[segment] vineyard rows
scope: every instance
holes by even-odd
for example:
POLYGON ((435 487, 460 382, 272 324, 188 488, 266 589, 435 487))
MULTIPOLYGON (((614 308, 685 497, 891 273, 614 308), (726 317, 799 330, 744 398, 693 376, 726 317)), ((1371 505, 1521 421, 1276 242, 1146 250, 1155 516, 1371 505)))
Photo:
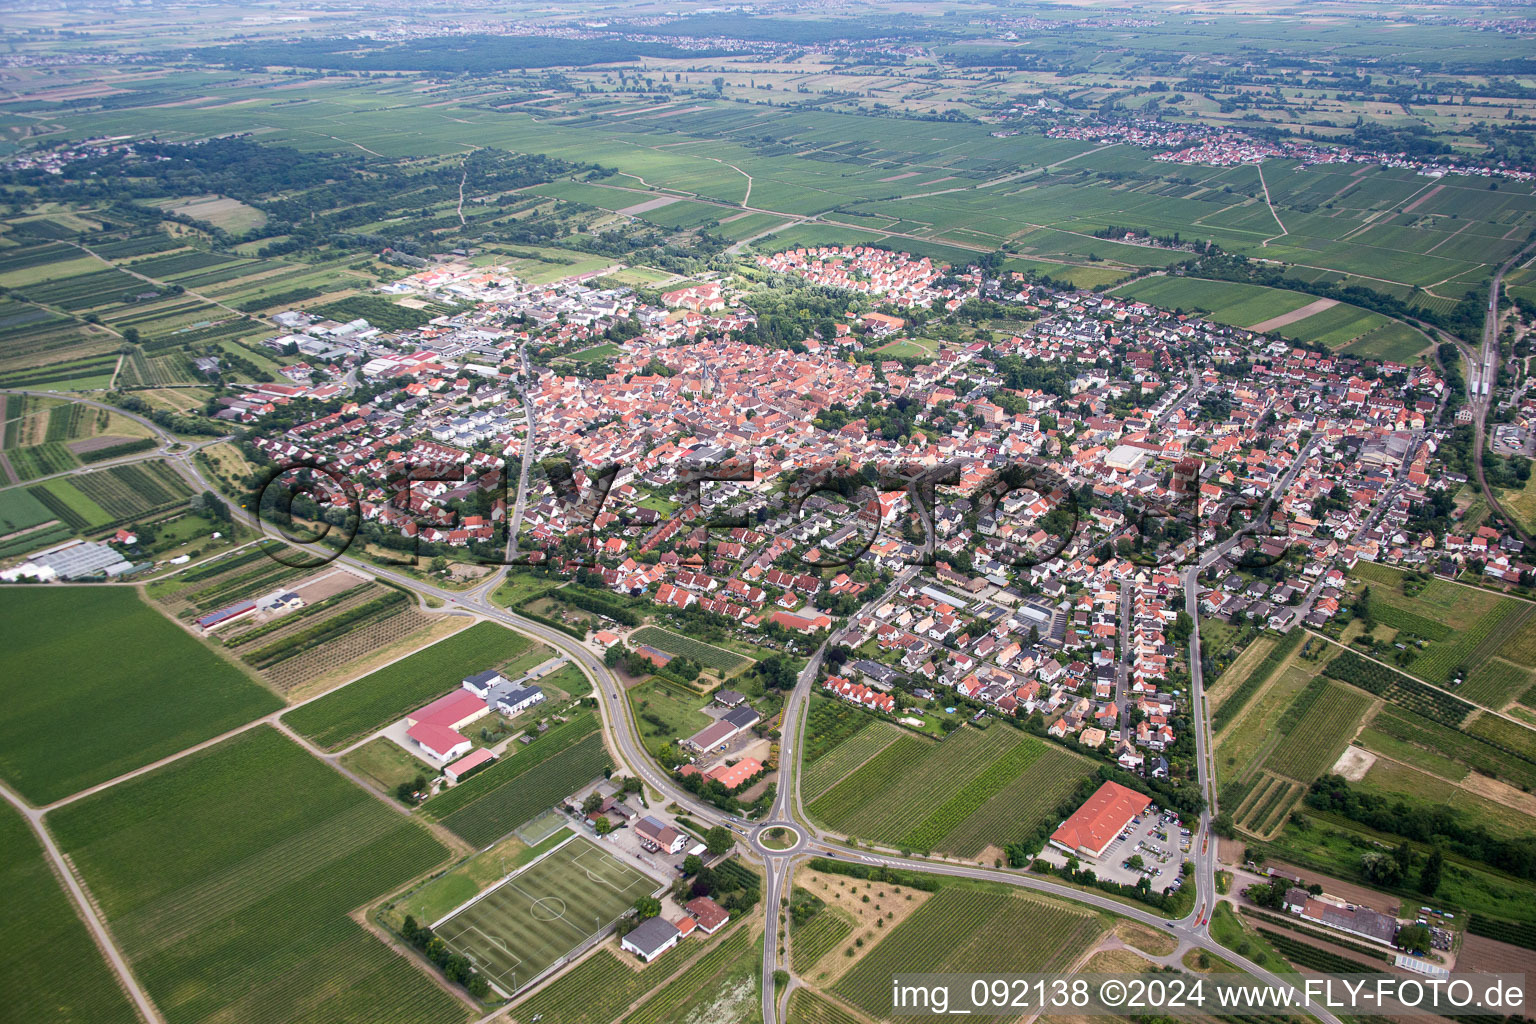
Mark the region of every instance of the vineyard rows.
POLYGON ((883 721, 874 721, 866 713, 850 708, 855 721, 870 723, 806 767, 801 784, 802 799, 809 803, 815 801, 833 786, 905 734, 899 727, 883 721))
POLYGON ((737 927, 735 931, 689 965, 687 969, 652 996, 637 1010, 623 1019, 624 1024, 669 1024, 684 1017, 678 1011, 692 998, 703 992, 718 975, 731 969, 739 959, 750 955, 752 944, 746 927, 737 927))
POLYGON ((861 1019, 838 1006, 818 996, 806 988, 797 988, 792 995, 789 1006, 789 1019, 799 1024, 862 1024, 861 1019))
POLYGON ((70 805, 51 816, 57 836, 91 887, 142 980, 171 1024, 187 1024, 216 1019, 236 1024, 384 1019, 410 1024, 462 1022, 462 1005, 347 917, 356 908, 441 863, 447 852, 426 829, 384 807, 274 730, 260 727, 171 766, 70 805))
POLYGON ((1287 729, 1283 718, 1281 731, 1288 737, 1270 752, 1263 767, 1306 785, 1332 765, 1358 727, 1371 702, 1368 697, 1318 678, 1313 684, 1321 683, 1320 692, 1310 685, 1284 717, 1302 706, 1301 712, 1287 729))
POLYGON ((602 738, 590 716, 585 716, 589 723, 587 736, 552 754, 548 747, 537 754, 544 760, 523 760, 533 753, 535 744, 473 777, 494 780, 494 787, 478 786, 471 791, 472 800, 460 809, 440 818, 444 825, 475 846, 486 846, 557 803, 594 779, 599 779, 612 765, 602 738), (511 764, 517 771, 492 774, 498 767, 511 764))
POLYGON ((896 843, 912 828, 913 821, 926 819, 1017 743, 1018 732, 1000 727, 982 731, 967 727, 952 733, 941 743, 926 743, 905 736, 832 789, 811 807, 812 813, 833 828, 880 841, 896 843))
POLYGON ((1426 684, 1377 662, 1371 661, 1345 649, 1324 668, 1325 675, 1354 685, 1436 722, 1453 727, 1458 726, 1472 709, 1471 705, 1444 691, 1426 684))
POLYGON ((1097 918, 1077 908, 1019 895, 976 890, 944 888, 889 933, 831 989, 839 997, 878 1020, 891 1020, 890 977, 922 963, 928 971, 1047 973, 1073 963, 1102 930, 1097 918))
POLYGON ((1523 787, 1536 787, 1536 764, 1509 753, 1485 739, 1418 718, 1395 708, 1387 707, 1373 721, 1373 728, 1394 738, 1448 757, 1472 769, 1523 787))
POLYGON ((402 715, 459 686, 461 679, 484 669, 500 665, 524 652, 530 642, 499 624, 484 621, 414 653, 325 696, 288 713, 283 719, 289 726, 322 747, 332 750, 381 728, 402 715))
POLYGON ((791 933, 791 949, 794 971, 802 974, 808 971, 825 956, 851 935, 854 925, 852 919, 842 912, 832 907, 824 907, 806 925, 794 927, 791 933))
POLYGON ((709 669, 714 669, 724 674, 748 662, 748 658, 730 651, 652 626, 646 626, 630 636, 631 644, 646 644, 670 654, 688 658, 709 669))
POLYGON ((413 606, 399 613, 359 626, 355 625, 342 636, 277 664, 263 671, 263 675, 281 691, 286 692, 312 681, 325 673, 374 654, 424 629, 431 622, 421 610, 413 606))
POLYGON ((616 1020, 650 988, 658 984, 678 964, 665 957, 653 964, 636 970, 616 956, 611 950, 604 948, 566 972, 522 1003, 514 1011, 515 1018, 522 1024, 538 1017, 551 1024, 609 1024, 616 1020))
POLYGON ((1473 934, 1529 949, 1536 950, 1536 924, 1525 922, 1514 922, 1474 913, 1469 920, 1468 931, 1473 934))
POLYGON ((1504 636, 1504 624, 1513 615, 1524 610, 1522 605, 1511 600, 1502 600, 1489 611, 1474 622, 1471 627, 1458 632, 1451 641, 1434 645, 1410 666, 1416 675, 1432 683, 1449 684, 1458 668, 1465 666, 1475 667, 1474 653, 1481 643, 1495 635, 1504 636))
POLYGON ((1024 737, 1011 749, 995 760, 947 801, 911 829, 902 840, 902 846, 925 852, 932 850, 947 835, 996 794, 1000 792, 1035 762, 1044 749, 1044 742, 1032 737, 1024 737))
POLYGON ((1212 716, 1212 731, 1217 732, 1238 715, 1278 667, 1296 648, 1302 638, 1302 630, 1293 630, 1277 643, 1241 684, 1228 695, 1212 716))
POLYGON ((1058 806, 1076 791, 1088 768, 1083 760, 1054 746, 1047 746, 1041 755, 1017 780, 993 796, 945 837, 939 848, 945 852, 968 858, 977 857, 988 844, 1000 847, 1026 840, 1036 835, 1042 824, 1053 824, 1058 806))

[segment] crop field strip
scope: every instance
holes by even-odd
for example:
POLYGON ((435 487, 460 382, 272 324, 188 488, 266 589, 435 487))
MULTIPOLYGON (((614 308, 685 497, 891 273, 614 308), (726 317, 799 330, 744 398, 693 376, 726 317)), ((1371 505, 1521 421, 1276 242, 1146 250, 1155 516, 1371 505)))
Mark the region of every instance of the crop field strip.
POLYGON ((1368 696, 1318 677, 1296 701, 1283 717, 1279 729, 1287 738, 1269 753, 1263 765, 1265 769, 1304 784, 1309 783, 1334 763, 1360 725, 1362 718, 1373 702, 1368 696))
POLYGON ((426 630, 439 620, 430 617, 418 607, 410 603, 383 617, 374 616, 362 623, 353 625, 339 635, 262 671, 263 678, 285 694, 305 685, 327 673, 358 662, 426 630))
POLYGON ((0 590, 0 645, 7 651, 7 713, 0 721, 0 773, 35 804, 45 804, 191 746, 281 707, 281 701, 146 604, 133 588, 36 588, 0 590), (79 621, 91 622, 91 641, 83 644, 74 630, 79 621), (110 672, 102 669, 100 651, 111 651, 120 657, 110 672), (36 686, 34 679, 70 678, 70 687, 36 686))
POLYGON ((1038 758, 1017 778, 983 803, 945 836, 939 846, 942 851, 966 858, 978 856, 989 845, 1001 848, 1030 839, 1042 825, 1054 823, 1054 815, 1059 805, 1075 792, 1088 769, 1087 762, 1067 751, 1048 745, 1038 758))
POLYGON ((1505 748, 1490 738, 1454 729, 1390 706, 1383 709, 1372 722, 1373 730, 1432 753, 1445 757, 1486 775, 1502 779, 1518 786, 1536 788, 1536 760, 1505 748))
POLYGON ((530 642, 523 636, 492 622, 480 622, 288 713, 284 718, 286 724, 325 749, 334 750, 385 726, 407 712, 459 687, 462 679, 477 672, 508 662, 528 648, 530 642))
POLYGON ((749 662, 751 659, 733 652, 652 626, 645 626, 630 636, 631 644, 646 644, 670 654, 689 658, 706 668, 727 673, 749 662))
MULTIPOLYGON (((471 778, 434 798, 425 806, 429 815, 440 819, 463 810, 557 754, 572 748, 588 737, 600 734, 598 718, 588 711, 565 722, 555 725, 526 745, 519 744, 517 748, 471 778)), ((526 818, 513 824, 521 825, 526 818)))
POLYGON ((1467 665, 1477 667, 1501 645, 1509 630, 1516 628, 1536 610, 1536 605, 1506 599, 1499 602, 1467 629, 1457 631, 1451 641, 1432 645, 1429 651, 1407 666, 1411 673, 1427 681, 1443 685, 1449 682, 1458 666, 1467 665))
POLYGON ((0 883, 7 894, 7 923, 0 946, 6 954, 0 961, 0 991, 4 991, 7 1017, 30 1024, 66 1024, 80 1020, 100 1024, 137 1024, 140 1018, 103 958, 72 901, 56 878, 33 831, 8 803, 0 808, 0 883), (48 970, 37 970, 39 951, 45 951, 48 970))
POLYGON ((1245 831, 1260 836, 1268 836, 1284 818, 1297 798, 1305 791, 1301 784, 1264 771, 1235 816, 1236 824, 1245 831))
POLYGON ((349 632, 407 611, 412 599, 400 590, 388 589, 382 593, 312 624, 274 639, 269 638, 254 650, 242 651, 241 660, 254 667, 266 671, 287 660, 319 647, 332 640, 344 640, 349 632))
POLYGON ((1536 669, 1536 618, 1526 618, 1519 627, 1511 631, 1497 651, 1497 655, 1513 663, 1536 669))
POLYGON ((803 763, 808 771, 818 761, 859 732, 871 726, 878 719, 875 715, 842 700, 821 694, 813 694, 809 702, 804 728, 803 763))
POLYGON ((792 925, 790 935, 793 966, 796 973, 805 974, 824 957, 852 935, 856 923, 849 915, 837 908, 825 905, 805 925, 792 925))
MULTIPOLYGON (((613 766, 600 733, 593 727, 578 739, 575 732, 554 739, 556 729, 548 733, 549 744, 536 751, 536 743, 473 777, 482 779, 503 766, 511 766, 511 770, 496 773, 492 781, 473 789, 474 799, 459 809, 440 816, 441 823, 473 845, 483 846, 509 833, 539 813, 550 808, 582 786, 600 777, 613 766)), ((580 726, 579 719, 569 725, 573 730, 580 726)))
POLYGON ((952 733, 941 743, 926 743, 910 737, 899 739, 808 808, 812 815, 832 828, 882 841, 899 842, 916 820, 925 819, 1020 741, 1020 733, 1004 729, 976 730, 965 728, 952 733), (904 780, 902 785, 894 785, 896 779, 904 780))
POLYGON ((1453 728, 1460 725, 1473 710, 1473 706, 1442 689, 1427 684, 1378 662, 1370 661, 1349 650, 1340 652, 1323 670, 1326 675, 1361 688, 1392 703, 1421 715, 1430 720, 1453 728))
POLYGON ((33 486, 29 491, 62 521, 78 531, 96 531, 171 509, 191 496, 192 490, 164 460, 145 461, 108 467, 33 486))
POLYGON ((937 847, 947 835, 959 826, 993 797, 1008 787, 1016 784, 1016 780, 1039 759, 1047 748, 1043 740, 1027 736, 995 760, 926 818, 916 823, 903 838, 902 845, 913 849, 927 851, 937 847))
POLYGON ((833 993, 877 1020, 907 1019, 890 1017, 890 979, 893 974, 911 970, 916 963, 931 971, 1045 973, 1063 969, 1075 961, 1103 929, 1096 916, 1071 906, 1022 895, 946 886, 889 932, 832 987, 833 993))
POLYGON ((1491 708, 1502 709, 1522 696, 1533 683, 1533 672, 1524 666, 1513 664, 1498 657, 1490 657, 1469 674, 1469 679, 1456 691, 1467 699, 1491 708))
POLYGON ((55 812, 48 822, 90 887, 141 980, 171 1024, 217 1019, 237 1024, 360 1022, 377 1019, 424 1024, 458 1024, 467 1015, 459 1002, 347 917, 352 910, 442 862, 447 851, 420 825, 390 811, 276 731, 261 727, 55 812), (280 800, 260 797, 275 788, 284 795, 280 800))
POLYGON ((1238 717, 1252 698, 1263 686, 1285 660, 1295 651, 1303 637, 1301 631, 1294 630, 1277 643, 1264 658, 1222 702, 1217 708, 1212 719, 1212 731, 1219 732, 1227 724, 1238 717))
POLYGON ((844 778, 906 734, 896 725, 882 721, 872 721, 868 725, 815 761, 806 765, 801 786, 802 799, 809 805, 844 778))

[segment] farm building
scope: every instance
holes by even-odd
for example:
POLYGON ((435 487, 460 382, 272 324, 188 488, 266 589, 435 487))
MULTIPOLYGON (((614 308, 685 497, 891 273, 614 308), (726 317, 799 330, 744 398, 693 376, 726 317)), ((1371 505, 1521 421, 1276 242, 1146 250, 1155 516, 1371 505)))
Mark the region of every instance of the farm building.
POLYGON ((29 556, 23 567, 32 566, 39 570, 49 570, 58 578, 69 580, 92 577, 101 574, 112 577, 130 572, 134 567, 107 544, 91 541, 72 541, 29 556))
POLYGON ((672 660, 672 656, 649 645, 641 644, 634 647, 634 652, 654 665, 658 668, 664 668, 672 660))
POLYGON ((810 615, 802 615, 785 612, 774 612, 770 618, 772 622, 787 630, 807 634, 830 628, 832 622, 830 617, 821 613, 810 615))
POLYGON ((483 700, 487 700, 491 689, 509 682, 501 673, 495 670, 486 670, 461 680, 463 689, 483 700))
POLYGON ((664 851, 669 854, 674 854, 680 851, 686 843, 686 837, 676 829, 662 822, 653 816, 646 815, 635 825, 634 830, 643 845, 650 849, 664 851))
POLYGON ((1331 899, 1318 897, 1297 886, 1287 891, 1284 901, 1285 908, 1294 914, 1325 927, 1358 936, 1388 946, 1393 944, 1398 928, 1396 919, 1363 906, 1341 903, 1331 899))
POLYGON ((543 702, 546 698, 541 688, 536 686, 531 686, 524 688, 511 690, 497 698, 495 704, 499 712, 510 717, 530 707, 543 702))
POLYGON ((727 713, 714 723, 690 737, 682 741, 683 745, 700 753, 720 747, 759 721, 760 717, 756 710, 747 705, 742 705, 727 713))
POLYGON ((1117 783, 1107 781, 1051 835, 1050 843, 1071 854, 1097 859, 1127 824, 1150 805, 1151 798, 1117 783))
POLYGON ((445 763, 466 754, 472 747, 472 743, 456 731, 490 712, 487 702, 461 688, 443 697, 406 717, 407 736, 435 762, 445 763))
POLYGON ((483 748, 475 750, 444 768, 443 773, 451 782, 456 783, 477 769, 495 760, 489 750, 483 748))
POLYGON ((712 934, 730 921, 730 914, 709 896, 700 896, 687 902, 684 908, 698 924, 699 929, 706 934, 712 934))
POLYGON ((644 961, 649 962, 675 946, 682 936, 680 930, 673 924, 660 917, 653 917, 642 922, 621 939, 621 948, 638 956, 644 961))
POLYGON ((760 772, 764 766, 756 758, 744 758, 731 766, 720 765, 704 773, 707 778, 719 782, 728 790, 735 790, 745 781, 760 772))
POLYGON ((247 599, 209 613, 195 620, 197 626, 204 632, 208 632, 256 612, 256 603, 247 599))

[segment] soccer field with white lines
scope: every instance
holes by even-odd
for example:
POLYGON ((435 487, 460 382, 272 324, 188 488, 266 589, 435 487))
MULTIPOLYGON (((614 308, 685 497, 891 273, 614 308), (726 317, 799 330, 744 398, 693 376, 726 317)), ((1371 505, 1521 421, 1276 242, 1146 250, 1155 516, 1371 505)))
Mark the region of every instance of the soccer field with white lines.
POLYGON ((619 860, 592 840, 578 835, 458 909, 433 927, 453 951, 465 955, 493 986, 508 995, 527 984, 557 960, 622 914, 638 897, 656 892, 661 883, 619 860))

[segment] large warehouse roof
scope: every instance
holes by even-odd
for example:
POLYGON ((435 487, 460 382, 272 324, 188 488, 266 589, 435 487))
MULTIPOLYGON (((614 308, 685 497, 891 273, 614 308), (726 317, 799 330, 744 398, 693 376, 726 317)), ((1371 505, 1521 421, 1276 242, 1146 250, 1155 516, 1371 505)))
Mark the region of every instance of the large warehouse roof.
POLYGON ((1122 785, 1107 781, 1057 829, 1050 840, 1057 845, 1095 857, 1099 856, 1130 820, 1152 803, 1149 797, 1122 785))

